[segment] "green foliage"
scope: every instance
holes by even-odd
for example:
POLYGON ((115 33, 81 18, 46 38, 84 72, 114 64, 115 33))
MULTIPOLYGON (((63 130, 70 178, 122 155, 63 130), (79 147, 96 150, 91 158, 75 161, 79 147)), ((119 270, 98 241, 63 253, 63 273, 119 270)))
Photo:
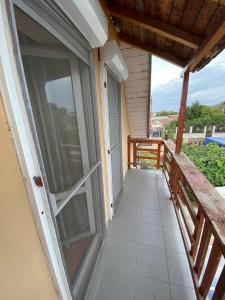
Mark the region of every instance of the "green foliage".
POLYGON ((174 140, 175 133, 177 124, 177 121, 171 121, 170 123, 165 126, 165 129, 164 134, 167 135, 168 138, 172 140, 174 140))
POLYGON ((211 144, 201 146, 195 145, 183 145, 183 151, 193 162, 208 179, 214 186, 225 186, 225 148, 224 148, 212 143, 209 143, 211 144))
POLYGON ((222 124, 225 123, 225 115, 224 111, 218 108, 216 108, 200 104, 199 102, 194 102, 191 106, 187 106, 186 113, 185 125, 188 126, 202 126, 222 124))
POLYGON ((194 120, 200 118, 202 115, 202 109, 203 105, 202 105, 198 102, 196 100, 196 102, 191 105, 192 106, 187 106, 186 111, 186 120, 194 120))
MULTIPOLYGON (((205 126, 217 125, 221 124, 225 124, 225 113, 223 109, 216 108, 200 104, 199 102, 194 102, 191 106, 187 106, 186 110, 185 127, 187 128, 191 126, 202 128, 205 126)), ((177 126, 177 121, 173 121, 167 125, 165 129, 171 134, 169 135, 174 135, 176 126, 177 126)))
POLYGON ((173 115, 177 115, 178 113, 179 112, 169 111, 161 111, 157 113, 156 116, 164 116, 173 115))

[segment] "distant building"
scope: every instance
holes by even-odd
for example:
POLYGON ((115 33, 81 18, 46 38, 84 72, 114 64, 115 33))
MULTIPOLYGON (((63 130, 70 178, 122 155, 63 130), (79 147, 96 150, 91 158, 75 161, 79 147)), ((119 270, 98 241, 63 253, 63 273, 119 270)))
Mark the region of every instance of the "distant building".
POLYGON ((178 115, 159 116, 156 116, 156 115, 152 117, 152 137, 162 137, 163 135, 164 130, 166 125, 173 121, 177 121, 178 117, 178 115))

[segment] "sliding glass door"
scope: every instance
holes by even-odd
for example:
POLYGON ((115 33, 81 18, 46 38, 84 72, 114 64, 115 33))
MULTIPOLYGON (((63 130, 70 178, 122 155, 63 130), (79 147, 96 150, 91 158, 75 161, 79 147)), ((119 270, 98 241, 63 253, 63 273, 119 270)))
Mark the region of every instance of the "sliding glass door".
POLYGON ((92 114, 91 108, 85 99, 92 96, 87 95, 90 88, 88 68, 84 63, 46 30, 18 8, 15 8, 15 15, 24 75, 29 98, 32 120, 36 137, 47 190, 61 250, 67 273, 71 285, 75 282, 82 268, 82 265, 99 230, 96 225, 96 218, 100 218, 96 211, 96 201, 100 201, 100 195, 96 195, 96 184, 94 177, 100 162, 93 159, 90 154, 93 150, 93 142, 89 137, 92 133, 94 126, 87 122, 86 118, 92 114))

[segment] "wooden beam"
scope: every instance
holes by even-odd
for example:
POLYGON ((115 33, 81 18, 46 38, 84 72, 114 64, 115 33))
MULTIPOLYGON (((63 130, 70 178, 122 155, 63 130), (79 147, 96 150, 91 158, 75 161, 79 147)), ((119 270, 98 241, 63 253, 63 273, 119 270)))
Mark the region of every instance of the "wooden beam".
POLYGON ((186 109, 187 97, 188 89, 189 77, 189 73, 188 71, 184 73, 183 81, 182 92, 180 108, 179 116, 178 121, 178 127, 176 140, 176 144, 175 153, 178 154, 181 152, 183 135, 184 126, 186 109))
POLYGON ((215 52, 213 48, 217 45, 220 40, 224 37, 225 33, 225 14, 222 19, 212 34, 209 35, 203 42, 190 61, 183 71, 184 74, 187 71, 195 71, 196 68, 201 61, 205 58, 211 57, 214 52, 215 52))
POLYGON ((225 5, 225 0, 213 0, 211 1, 216 2, 221 5, 225 5))
POLYGON ((186 63, 180 59, 164 51, 160 50, 155 47, 151 45, 142 43, 137 39, 127 35, 123 33, 119 33, 119 38, 125 42, 130 44, 149 53, 167 61, 176 65, 183 68, 185 67, 186 63))
POLYGON ((162 36, 173 40, 184 45, 195 49, 199 47, 202 43, 202 39, 196 36, 178 28, 161 21, 157 20, 133 10, 127 8, 127 7, 108 3, 108 7, 111 15, 130 22, 152 32, 153 32, 162 36))

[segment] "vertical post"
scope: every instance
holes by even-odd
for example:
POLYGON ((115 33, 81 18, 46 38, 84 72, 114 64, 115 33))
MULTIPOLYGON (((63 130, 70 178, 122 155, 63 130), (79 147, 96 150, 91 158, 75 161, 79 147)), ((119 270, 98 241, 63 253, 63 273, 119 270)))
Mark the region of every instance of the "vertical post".
POLYGON ((149 77, 149 98, 148 107, 147 124, 147 137, 149 138, 151 134, 152 124, 152 104, 151 89, 151 85, 152 69, 152 55, 149 55, 149 73, 148 71, 149 77))
POLYGON ((185 117, 186 107, 187 97, 188 89, 189 75, 189 71, 186 71, 184 74, 183 81, 182 92, 180 108, 179 116, 178 121, 178 126, 176 142, 176 146, 175 153, 178 154, 181 152, 182 142, 184 126, 185 117))
POLYGON ((161 168, 160 167, 160 163, 161 149, 161 143, 158 143, 158 147, 157 151, 158 149, 157 154, 157 169, 161 168))
POLYGON ((128 155, 128 169, 130 169, 130 135, 128 135, 128 149, 127 147, 128 155))
POLYGON ((137 151, 136 142, 134 142, 133 145, 133 166, 136 167, 137 157, 137 151))

